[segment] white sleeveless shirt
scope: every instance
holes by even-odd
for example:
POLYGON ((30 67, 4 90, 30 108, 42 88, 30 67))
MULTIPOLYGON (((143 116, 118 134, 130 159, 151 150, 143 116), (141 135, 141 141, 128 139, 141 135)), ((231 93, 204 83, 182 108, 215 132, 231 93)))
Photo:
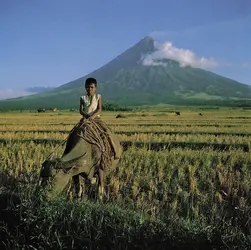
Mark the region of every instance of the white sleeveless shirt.
MULTIPOLYGON (((85 95, 80 97, 82 102, 84 105, 84 110, 90 117, 98 108, 98 101, 101 96, 100 94, 94 94, 93 99, 92 97, 92 101, 91 103, 90 98, 87 94, 85 95)), ((96 116, 99 117, 100 117, 100 115, 96 116)))

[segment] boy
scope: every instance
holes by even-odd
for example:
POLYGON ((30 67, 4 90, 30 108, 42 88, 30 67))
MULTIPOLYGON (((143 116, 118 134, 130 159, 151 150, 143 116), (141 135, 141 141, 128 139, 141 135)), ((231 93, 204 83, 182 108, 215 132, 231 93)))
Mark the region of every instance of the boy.
POLYGON ((94 78, 88 78, 87 80, 86 78, 85 86, 87 93, 86 95, 80 97, 80 113, 83 117, 80 121, 81 124, 85 119, 94 120, 101 126, 102 126, 105 132, 109 138, 110 143, 114 151, 114 159, 119 159, 121 155, 122 151, 120 144, 118 140, 112 133, 105 123, 99 119, 95 119, 100 117, 100 114, 102 110, 102 99, 100 94, 96 94, 97 84, 97 80, 94 78))
POLYGON ((80 108, 79 110, 80 114, 84 117, 80 120, 83 121, 85 117, 85 119, 93 120, 97 117, 100 117, 100 114, 102 110, 102 99, 100 94, 96 94, 97 84, 97 80, 94 78, 87 78, 85 82, 85 86, 87 94, 83 96, 80 97, 80 108))

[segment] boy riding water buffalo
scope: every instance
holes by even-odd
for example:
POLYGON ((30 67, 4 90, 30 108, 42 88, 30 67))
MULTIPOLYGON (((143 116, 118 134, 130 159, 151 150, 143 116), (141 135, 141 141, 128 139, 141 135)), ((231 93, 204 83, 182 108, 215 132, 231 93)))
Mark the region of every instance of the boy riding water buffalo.
POLYGON ((47 193, 47 198, 50 199, 54 198, 65 191, 72 180, 79 186, 78 195, 80 197, 82 191, 80 187, 81 178, 84 177, 85 179, 90 181, 93 177, 96 177, 98 181, 98 190, 101 198, 104 192, 104 171, 109 168, 114 168, 118 162, 122 153, 122 148, 119 141, 112 133, 108 127, 100 118, 100 114, 102 110, 102 100, 100 94, 96 94, 97 84, 97 80, 93 78, 88 78, 85 83, 86 94, 80 97, 80 104, 79 113, 83 116, 77 125, 72 130, 69 135, 64 153, 60 159, 47 160, 43 163, 40 175, 42 180, 41 184, 45 186, 50 178, 52 181, 51 189, 47 193))

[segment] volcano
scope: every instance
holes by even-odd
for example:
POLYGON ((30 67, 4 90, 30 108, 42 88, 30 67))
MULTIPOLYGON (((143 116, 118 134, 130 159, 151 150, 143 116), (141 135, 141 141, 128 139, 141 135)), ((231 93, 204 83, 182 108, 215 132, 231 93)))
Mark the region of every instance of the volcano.
POLYGON ((189 66, 181 66, 179 62, 169 59, 163 59, 154 64, 143 64, 142 58, 156 51, 155 40, 151 37, 147 36, 136 44, 112 60, 102 67, 85 76, 62 85, 50 91, 33 95, 0 101, 1 109, 30 109, 40 107, 46 108, 55 107, 62 109, 67 108, 78 107, 79 101, 79 97, 85 93, 84 84, 87 77, 95 77, 99 84, 97 92, 102 94, 104 103, 114 103, 118 105, 129 106, 165 104, 186 105, 233 105, 251 102, 251 86, 227 78, 206 70, 189 66))

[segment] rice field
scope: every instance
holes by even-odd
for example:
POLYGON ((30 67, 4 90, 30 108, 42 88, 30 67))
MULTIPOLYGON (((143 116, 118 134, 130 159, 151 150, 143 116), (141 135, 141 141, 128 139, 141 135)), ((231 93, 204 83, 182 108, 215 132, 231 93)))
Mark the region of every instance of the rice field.
MULTIPOLYGON (((83 209, 83 214, 96 213, 97 218, 88 217, 90 225, 94 225, 101 230, 107 229, 109 223, 113 224, 112 235, 108 236, 103 230, 101 234, 110 243, 110 247, 103 248, 93 242, 98 239, 89 236, 89 240, 77 239, 70 232, 73 228, 62 229, 68 222, 59 216, 54 217, 51 215, 61 203, 50 204, 50 222, 48 218, 46 224, 62 223, 61 231, 57 231, 59 235, 47 232, 46 240, 51 249, 77 249, 79 242, 84 242, 89 246, 85 249, 133 249, 155 249, 151 242, 155 242, 155 235, 163 235, 157 242, 159 248, 172 247, 191 246, 195 249, 200 249, 204 243, 211 249, 245 249, 250 243, 250 229, 251 157, 250 153, 251 123, 251 111, 239 109, 222 109, 218 110, 204 110, 200 116, 198 111, 187 110, 181 111, 180 117, 170 112, 121 112, 123 118, 116 118, 117 112, 102 112, 102 118, 121 141, 124 148, 124 152, 117 168, 106 173, 106 190, 107 196, 103 205, 92 201, 75 202, 71 201, 64 201, 64 208, 75 212, 83 209), (134 239, 128 239, 130 233, 136 234, 141 233, 146 245, 142 245, 134 239), (106 210, 110 216, 100 218, 100 212, 106 210), (67 244, 70 240, 74 240, 72 248, 67 244), (126 246, 124 240, 130 242, 126 246), (120 242, 117 237, 122 237, 120 242), (146 223, 149 227, 146 231, 146 223)), ((0 169, 17 178, 21 177, 32 183, 36 181, 42 162, 53 152, 60 156, 65 148, 63 143, 71 129, 81 118, 78 113, 63 112, 29 113, 0 113, 0 169)), ((22 196, 26 202, 30 202, 35 184, 24 184, 22 196)), ((32 249, 40 249, 40 242, 46 245, 45 239, 37 239, 38 235, 33 235, 37 241, 31 241, 32 249)), ((19 239, 13 240, 19 247, 25 245, 19 239)), ((38 213, 49 214, 48 207, 38 213)), ((92 228, 85 228, 87 234, 92 232, 92 228)), ((38 233, 40 229, 35 229, 32 234, 38 233)), ((76 218, 71 214, 72 221, 76 218)), ((29 212, 34 213, 37 208, 29 212)), ((76 233, 81 229, 74 229, 76 233)))

